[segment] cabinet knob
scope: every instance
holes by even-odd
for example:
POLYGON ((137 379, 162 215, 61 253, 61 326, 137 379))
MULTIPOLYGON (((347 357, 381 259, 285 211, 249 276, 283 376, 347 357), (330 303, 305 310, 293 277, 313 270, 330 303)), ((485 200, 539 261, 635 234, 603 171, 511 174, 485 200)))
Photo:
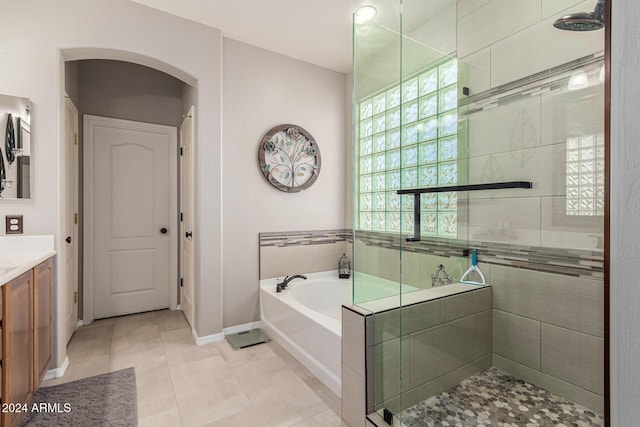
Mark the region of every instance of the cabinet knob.
POLYGON ((162 234, 166 234, 168 231, 169 230, 165 227, 162 227, 160 230, 160 231, 162 234))
POLYGON ((67 236, 65 240, 67 244, 71 244, 72 240, 71 236, 67 236))

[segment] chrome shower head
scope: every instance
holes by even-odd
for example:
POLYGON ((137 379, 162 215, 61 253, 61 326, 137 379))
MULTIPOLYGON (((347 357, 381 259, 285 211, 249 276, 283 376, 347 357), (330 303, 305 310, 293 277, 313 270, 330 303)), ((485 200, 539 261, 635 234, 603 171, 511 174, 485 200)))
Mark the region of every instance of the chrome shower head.
POLYGON ((562 17, 555 21, 553 25, 557 28, 562 30, 577 31, 589 31, 602 29, 605 25, 604 18, 604 12, 605 0, 599 0, 595 7, 594 11, 590 12, 582 12, 570 14, 562 17))

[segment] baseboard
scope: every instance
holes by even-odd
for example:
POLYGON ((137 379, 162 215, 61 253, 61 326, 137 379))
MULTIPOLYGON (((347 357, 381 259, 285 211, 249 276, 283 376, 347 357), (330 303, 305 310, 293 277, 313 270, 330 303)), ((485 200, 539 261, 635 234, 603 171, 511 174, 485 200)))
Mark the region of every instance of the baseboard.
POLYGON ((224 327, 223 332, 216 334, 201 337, 197 335, 195 329, 192 329, 192 335, 197 346, 199 346, 220 341, 224 339, 226 335, 242 332, 257 328, 261 326, 261 321, 257 321, 225 328, 224 327))
POLYGON ((192 335, 194 339, 196 345, 200 346, 215 342, 222 341, 225 337, 224 332, 223 332, 216 334, 199 337, 196 333, 195 329, 192 329, 192 335))
POLYGON ((243 332, 258 328, 261 326, 261 321, 257 321, 248 323, 245 324, 228 327, 223 329, 223 333, 226 335, 234 334, 236 333, 243 332))
POLYGON ((61 367, 48 370, 43 379, 44 380, 48 380, 56 378, 62 377, 66 371, 69 365, 69 361, 68 357, 65 357, 65 359, 61 367))

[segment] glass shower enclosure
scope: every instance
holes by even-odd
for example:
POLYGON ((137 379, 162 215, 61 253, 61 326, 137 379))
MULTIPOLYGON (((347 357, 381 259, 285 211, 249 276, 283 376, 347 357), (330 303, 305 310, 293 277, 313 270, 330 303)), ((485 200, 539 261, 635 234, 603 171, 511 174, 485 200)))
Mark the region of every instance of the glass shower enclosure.
MULTIPOLYGON (((512 222, 511 215, 530 215, 517 203, 538 203, 538 210, 543 210, 548 186, 550 203, 567 203, 562 217, 571 232, 596 235, 602 231, 595 204, 589 223, 572 216, 566 181, 574 144, 595 147, 593 169, 597 168, 597 136, 590 139, 581 134, 546 147, 553 166, 553 183, 536 188, 544 171, 534 165, 542 133, 520 109, 533 97, 537 103, 560 105, 565 113, 560 123, 569 135, 576 123, 600 118, 597 105, 602 87, 594 87, 577 99, 564 88, 577 67, 597 75, 603 57, 591 54, 564 61, 556 67, 494 85, 488 70, 473 54, 460 61, 460 9, 457 1, 378 0, 369 2, 378 11, 372 19, 355 12, 353 24, 353 225, 353 303, 371 313, 374 329, 366 351, 373 373, 367 397, 367 411, 394 425, 419 425, 435 413, 434 407, 454 407, 446 391, 495 365, 567 396, 602 413, 598 385, 584 384, 545 366, 541 359, 552 345, 553 328, 564 323, 506 305, 507 291, 501 283, 531 281, 520 267, 553 275, 559 271, 557 266, 538 268, 535 257, 557 258, 560 266, 568 259, 598 258, 597 247, 572 244, 546 251, 541 238, 532 244, 525 240, 531 231, 512 222), (496 129, 496 145, 500 145, 500 127, 509 127, 507 152, 514 167, 505 169, 500 154, 492 154, 490 130, 496 129), (529 337, 511 337, 519 327, 537 337, 537 360, 526 360, 514 346, 529 344, 529 337), (488 116, 494 108, 507 111, 515 105, 520 113, 501 122, 488 116), (470 146, 482 138, 482 144, 470 158, 470 146), (489 216, 487 224, 477 224, 480 214, 489 216), (565 393, 567 383, 576 389, 565 393), (593 117, 580 117, 585 110, 593 117), (478 133, 469 136, 474 125, 478 133), (509 268, 491 266, 503 263, 509 268)), ((576 315, 589 317, 588 308, 576 308, 576 315)), ((542 219, 538 219, 539 237, 544 234, 542 219)), ((594 173, 593 191, 597 193, 598 175, 594 173)), ((433 415, 432 420, 447 420, 443 414, 433 415)), ((602 330, 586 331, 601 338, 602 330)), ((597 287, 597 273, 588 284, 597 287)), ((540 300, 552 298, 554 290, 540 300)))

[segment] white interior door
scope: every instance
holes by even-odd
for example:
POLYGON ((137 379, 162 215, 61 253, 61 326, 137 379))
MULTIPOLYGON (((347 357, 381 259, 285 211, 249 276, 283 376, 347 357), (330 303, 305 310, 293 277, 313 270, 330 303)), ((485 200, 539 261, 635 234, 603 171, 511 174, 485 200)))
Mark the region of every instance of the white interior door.
POLYGON ((64 194, 61 199, 65 201, 63 206, 64 236, 65 242, 62 248, 63 253, 61 257, 64 264, 64 309, 66 336, 66 343, 70 340, 78 325, 78 249, 78 168, 78 111, 70 98, 65 98, 65 128, 64 165, 63 170, 65 171, 64 194))
POLYGON ((89 242, 92 248, 90 269, 93 295, 93 315, 90 320, 170 307, 175 308, 175 285, 177 281, 177 175, 177 131, 173 127, 86 115, 84 120, 86 161, 85 168, 90 190, 87 223, 91 217, 89 242))
POLYGON ((193 150, 194 128, 194 107, 192 106, 180 127, 180 141, 181 145, 180 168, 181 180, 180 202, 181 216, 180 239, 181 243, 180 254, 181 286, 180 300, 182 309, 189 324, 193 327, 193 272, 194 268, 193 261, 193 150))

